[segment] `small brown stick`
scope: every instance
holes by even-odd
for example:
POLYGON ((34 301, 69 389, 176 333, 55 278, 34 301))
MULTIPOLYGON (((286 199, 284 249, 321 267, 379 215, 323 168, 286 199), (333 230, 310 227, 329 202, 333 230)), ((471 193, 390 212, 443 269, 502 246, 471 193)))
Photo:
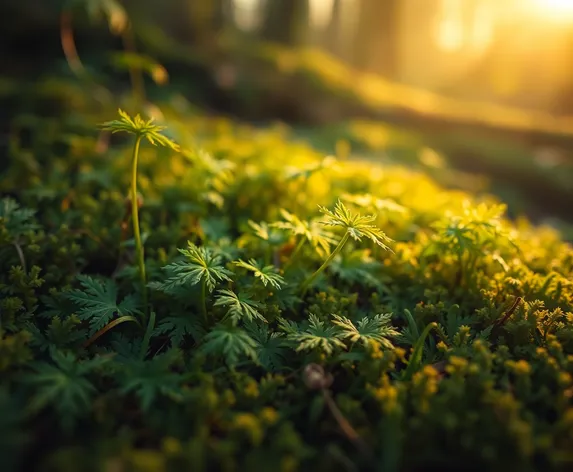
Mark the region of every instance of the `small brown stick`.
MULTIPOLYGON (((502 327, 507 321, 515 312, 522 300, 522 297, 517 297, 511 306, 505 314, 493 324, 493 328, 502 327)), ((438 373, 440 377, 444 376, 446 372, 445 368, 446 368, 447 363, 444 359, 431 365, 438 373)))
POLYGON ((494 327, 498 327, 503 326, 516 310, 523 299, 521 298, 523 297, 517 297, 512 305, 502 318, 501 318, 494 323, 494 327))
POLYGON ((60 16, 60 38, 62 49, 70 69, 78 76, 82 75, 85 71, 77 51, 74 38, 72 26, 72 13, 66 9, 60 16))
POLYGON ((88 347, 100 337, 116 326, 125 322, 129 322, 130 321, 135 323, 139 325, 138 321, 135 317, 126 315, 116 319, 112 321, 98 331, 87 340, 84 344, 84 348, 88 347))
POLYGON ((24 272, 27 272, 26 260, 21 247, 18 242, 14 242, 13 245, 15 248, 17 252, 24 272))
POLYGON ((372 459, 373 455, 369 448, 345 417, 336 404, 329 390, 329 388, 333 381, 332 374, 326 374, 322 366, 313 363, 306 366, 303 372, 303 379, 308 388, 315 390, 320 390, 327 405, 342 431, 364 456, 372 459))

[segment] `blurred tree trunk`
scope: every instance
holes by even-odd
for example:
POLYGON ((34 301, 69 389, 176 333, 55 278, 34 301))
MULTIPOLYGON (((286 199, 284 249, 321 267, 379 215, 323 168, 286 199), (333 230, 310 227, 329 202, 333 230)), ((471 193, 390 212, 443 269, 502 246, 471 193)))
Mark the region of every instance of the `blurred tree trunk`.
POLYGON ((354 66, 367 71, 380 73, 388 77, 395 77, 396 70, 398 39, 398 17, 400 10, 400 0, 360 0, 360 6, 357 33, 355 40, 354 66))
POLYGON ((309 32, 309 5, 308 0, 267 0, 265 10, 264 22, 262 30, 263 37, 268 40, 279 42, 285 44, 297 46, 304 44, 309 32))
POLYGON ((341 52, 341 9, 342 0, 334 0, 332 10, 332 14, 331 19, 326 29, 324 36, 324 41, 323 43, 328 51, 335 55, 339 55, 341 52))

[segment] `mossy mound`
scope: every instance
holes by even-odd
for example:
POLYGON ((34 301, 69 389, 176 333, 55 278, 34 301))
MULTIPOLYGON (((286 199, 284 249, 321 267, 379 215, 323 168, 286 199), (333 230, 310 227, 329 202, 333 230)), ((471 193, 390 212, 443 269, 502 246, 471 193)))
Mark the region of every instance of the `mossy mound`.
POLYGON ((56 119, 37 115, 17 118, 9 146, 10 161, 1 182, 0 229, 0 336, 2 470, 121 471, 238 470, 522 470, 567 471, 573 466, 573 251, 555 230, 505 218, 505 207, 494 200, 443 188, 424 174, 403 168, 329 157, 291 138, 286 127, 256 128, 194 113, 178 98, 153 111, 182 151, 142 145, 139 167, 140 216, 148 284, 143 290, 137 271, 129 209, 132 139, 97 133, 97 123, 115 118, 115 110, 90 111, 79 104, 56 119), (326 260, 324 271, 311 278, 326 260))

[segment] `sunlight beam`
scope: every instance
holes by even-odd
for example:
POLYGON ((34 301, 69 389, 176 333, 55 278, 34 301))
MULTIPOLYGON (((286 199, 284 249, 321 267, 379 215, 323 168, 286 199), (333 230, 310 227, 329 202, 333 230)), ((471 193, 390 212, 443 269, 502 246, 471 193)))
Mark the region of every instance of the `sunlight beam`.
POLYGON ((573 23, 573 0, 529 0, 531 4, 531 8, 535 10, 535 12, 544 17, 555 21, 559 21, 573 23))
POLYGON ((321 29, 327 27, 330 22, 332 18, 333 9, 334 5, 334 0, 310 0, 309 7, 310 5, 310 19, 314 27, 321 29))

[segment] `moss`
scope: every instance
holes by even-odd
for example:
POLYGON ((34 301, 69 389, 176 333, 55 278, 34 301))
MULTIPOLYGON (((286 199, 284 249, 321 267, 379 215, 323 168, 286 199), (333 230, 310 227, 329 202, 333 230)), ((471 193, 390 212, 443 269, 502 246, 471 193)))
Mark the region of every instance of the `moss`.
POLYGON ((20 438, 7 452, 20 460, 20 470, 104 470, 339 470, 352 463, 358 470, 375 470, 379 462, 394 471, 504 469, 566 471, 573 465, 573 425, 571 409, 573 394, 573 250, 558 231, 507 218, 506 207, 494 198, 445 188, 426 174, 404 167, 324 157, 316 148, 292 139, 284 127, 257 128, 225 119, 181 111, 168 100, 160 104, 166 131, 183 152, 143 146, 138 176, 142 205, 139 209, 149 303, 144 302, 125 192, 130 182, 130 145, 115 140, 102 152, 94 152, 98 140, 95 125, 112 117, 125 96, 111 107, 100 110, 86 104, 62 116, 42 118, 30 126, 41 153, 14 146, 2 190, 13 196, 0 201, 0 283, 1 337, 0 438, 20 438), (80 144, 55 153, 49 145, 64 136, 80 144), (313 364, 320 364, 312 383, 302 375, 313 364), (11 419, 15 403, 22 410, 21 418, 11 419), (328 258, 345 236, 338 254, 328 258))

